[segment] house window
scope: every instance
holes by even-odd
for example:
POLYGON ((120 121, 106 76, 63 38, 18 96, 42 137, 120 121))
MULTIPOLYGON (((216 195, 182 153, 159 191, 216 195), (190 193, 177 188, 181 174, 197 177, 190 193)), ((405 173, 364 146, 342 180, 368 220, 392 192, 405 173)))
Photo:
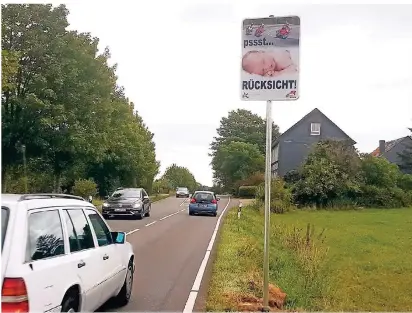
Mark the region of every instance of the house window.
POLYGON ((274 149, 272 151, 272 158, 271 163, 273 163, 277 161, 278 161, 279 149, 279 145, 276 145, 274 149))
POLYGON ((320 131, 321 125, 320 123, 311 123, 311 135, 320 135, 320 131))

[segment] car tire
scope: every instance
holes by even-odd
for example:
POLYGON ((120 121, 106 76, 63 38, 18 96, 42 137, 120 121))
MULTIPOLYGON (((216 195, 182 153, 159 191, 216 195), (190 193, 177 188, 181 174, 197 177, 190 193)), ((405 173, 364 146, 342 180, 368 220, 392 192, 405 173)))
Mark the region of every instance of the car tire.
POLYGON ((109 219, 109 215, 105 214, 103 214, 103 218, 106 220, 108 220, 109 219))
POLYGON ((217 216, 217 212, 214 212, 213 215, 215 218, 217 216))
POLYGON ((133 286, 133 265, 130 261, 128 267, 126 274, 125 280, 123 285, 118 295, 113 299, 115 304, 118 306, 124 306, 128 304, 130 300, 133 286))
POLYGON ((191 216, 195 214, 194 213, 193 211, 189 211, 189 215, 191 216))
POLYGON ((70 294, 65 295, 65 296, 62 302, 61 312, 78 312, 78 303, 79 303, 78 299, 78 295, 77 295, 73 292, 68 293, 70 294))
POLYGON ((146 217, 150 217, 151 206, 149 206, 149 208, 145 215, 146 217))

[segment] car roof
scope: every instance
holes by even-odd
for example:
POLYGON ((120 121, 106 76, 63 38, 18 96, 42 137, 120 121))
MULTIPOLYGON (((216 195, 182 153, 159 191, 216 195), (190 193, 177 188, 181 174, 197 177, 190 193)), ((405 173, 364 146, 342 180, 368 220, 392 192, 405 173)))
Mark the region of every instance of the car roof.
POLYGON ((200 190, 198 191, 193 192, 196 193, 205 193, 214 194, 214 192, 204 190, 200 190))
POLYGON ((1 202, 2 206, 6 206, 10 209, 14 207, 14 203, 23 202, 27 204, 27 209, 41 208, 53 206, 78 206, 94 208, 94 206, 90 203, 80 197, 64 194, 1 194, 1 202))
POLYGON ((140 190, 144 189, 142 188, 120 188, 122 189, 118 189, 115 191, 129 190, 137 190, 135 191, 140 190))

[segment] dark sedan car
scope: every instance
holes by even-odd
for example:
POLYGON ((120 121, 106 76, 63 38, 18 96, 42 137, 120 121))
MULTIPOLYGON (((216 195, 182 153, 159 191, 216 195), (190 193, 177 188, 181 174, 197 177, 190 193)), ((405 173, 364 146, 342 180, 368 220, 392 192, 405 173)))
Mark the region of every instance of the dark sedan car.
POLYGON ((141 219, 146 216, 150 216, 151 206, 151 202, 149 197, 146 191, 142 188, 123 188, 115 191, 103 204, 102 209, 102 213, 103 217, 107 219, 114 216, 126 216, 133 217, 141 219))

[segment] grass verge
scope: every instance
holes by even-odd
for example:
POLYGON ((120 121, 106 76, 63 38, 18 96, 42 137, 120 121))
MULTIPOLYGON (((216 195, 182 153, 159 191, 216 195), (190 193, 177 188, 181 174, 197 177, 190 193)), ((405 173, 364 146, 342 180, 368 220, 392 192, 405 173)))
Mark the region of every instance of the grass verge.
MULTIPOLYGON (((282 215, 271 215, 270 270, 270 281, 287 294, 284 309, 340 311, 412 311, 412 209, 369 209, 354 211, 297 211, 282 215)), ((207 311, 230 311, 238 310, 248 297, 262 297, 263 239, 263 213, 248 206, 243 208, 241 219, 237 219, 236 209, 229 211, 224 221, 216 258, 213 268, 206 304, 207 311)))

